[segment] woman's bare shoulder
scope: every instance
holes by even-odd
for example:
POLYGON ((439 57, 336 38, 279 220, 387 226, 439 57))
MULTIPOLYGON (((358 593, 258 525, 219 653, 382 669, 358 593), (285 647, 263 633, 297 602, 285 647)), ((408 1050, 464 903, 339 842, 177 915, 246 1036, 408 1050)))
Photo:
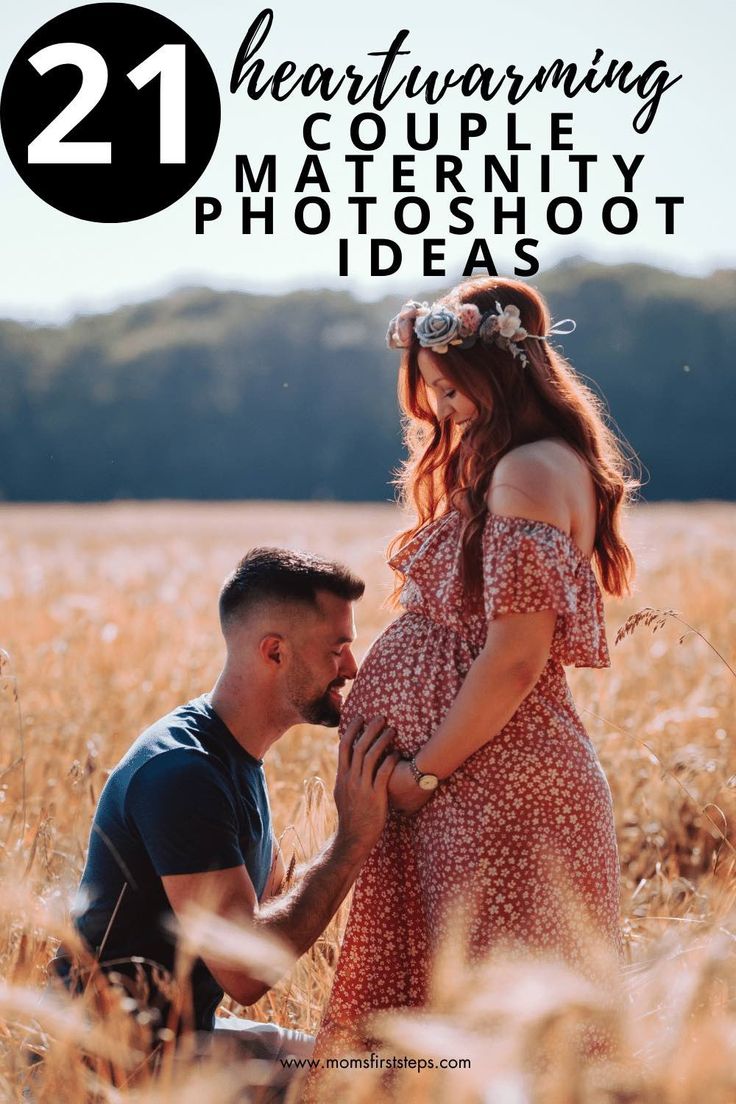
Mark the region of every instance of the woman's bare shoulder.
POLYGON ((554 442, 544 440, 521 445, 507 453, 499 462, 494 471, 487 498, 488 507, 491 512, 507 516, 516 516, 549 523, 557 526, 569 533, 571 524, 570 497, 568 487, 570 478, 569 465, 554 442))
POLYGON ((583 460, 565 441, 553 436, 514 448, 501 458, 493 473, 487 499, 489 511, 511 517, 529 518, 534 521, 545 521, 569 533, 577 528, 578 504, 585 494, 591 477, 583 460))

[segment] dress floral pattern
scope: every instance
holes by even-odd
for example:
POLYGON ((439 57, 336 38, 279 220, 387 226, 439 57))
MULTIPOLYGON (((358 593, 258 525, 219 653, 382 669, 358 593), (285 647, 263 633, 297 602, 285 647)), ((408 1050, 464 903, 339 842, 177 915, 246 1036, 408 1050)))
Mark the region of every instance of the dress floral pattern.
POLYGON ((549 658, 540 679, 505 727, 462 764, 415 817, 390 813, 386 827, 358 879, 332 991, 317 1044, 317 1054, 330 1055, 355 1042, 361 1018, 374 1011, 426 1003, 432 954, 446 932, 450 907, 463 903, 469 955, 479 958, 501 944, 512 952, 553 954, 585 973, 585 923, 620 957, 622 950, 619 922, 619 865, 610 789, 596 752, 576 711, 562 666, 609 667, 601 594, 589 561, 565 532, 545 522, 488 514, 483 533, 483 607, 470 612, 463 608, 460 568, 462 516, 453 510, 426 526, 391 562, 407 576, 400 600, 404 611, 371 646, 343 709, 342 727, 356 715, 383 714, 396 729, 398 750, 414 755, 442 721, 485 640, 488 620, 503 614, 555 609, 558 614, 549 658))

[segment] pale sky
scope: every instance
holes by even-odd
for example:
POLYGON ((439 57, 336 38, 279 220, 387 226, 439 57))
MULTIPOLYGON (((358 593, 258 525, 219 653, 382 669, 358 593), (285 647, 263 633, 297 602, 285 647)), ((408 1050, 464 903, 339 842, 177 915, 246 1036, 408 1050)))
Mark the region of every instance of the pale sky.
MULTIPOLYGON (((522 190, 528 198, 528 236, 537 238, 542 272, 562 257, 580 253, 605 261, 643 261, 697 274, 736 263, 733 203, 735 158, 730 133, 734 104, 731 51, 736 35, 735 6, 725 0, 706 0, 695 7, 689 0, 522 0, 506 5, 470 0, 454 7, 441 0, 403 6, 384 0, 349 6, 342 0, 273 0, 275 24, 261 53, 270 70, 288 58, 302 70, 316 60, 341 72, 349 62, 370 75, 378 67, 367 51, 387 49, 397 31, 408 28, 410 56, 395 70, 399 76, 411 66, 461 71, 476 61, 502 72, 511 62, 526 75, 559 57, 587 68, 599 46, 606 61, 629 59, 640 69, 659 59, 683 79, 664 95, 648 134, 635 134, 631 121, 641 105, 635 96, 607 90, 569 100, 554 91, 531 95, 514 109, 502 95, 487 103, 450 94, 431 110, 420 100, 397 99, 384 113, 389 141, 376 156, 367 193, 378 195, 370 226, 372 236, 394 238, 405 252, 401 272, 389 280, 368 275, 365 243, 357 238, 346 155, 354 152, 347 133, 355 109, 339 98, 327 104, 295 94, 282 104, 229 93, 228 85, 237 47, 261 5, 224 0, 147 0, 147 5, 179 23, 202 47, 219 79, 224 121, 214 158, 197 185, 171 208, 140 222, 120 225, 90 224, 55 212, 26 188, 0 145, 0 223, 3 263, 0 284, 0 315, 34 320, 61 319, 74 311, 103 309, 190 283, 260 291, 312 286, 345 286, 361 295, 410 294, 421 280, 418 239, 399 236, 392 221, 397 197, 390 194, 390 155, 410 152, 405 133, 406 111, 439 112, 439 153, 459 153, 459 112, 474 111, 487 116, 487 133, 464 158, 464 181, 478 228, 466 238, 448 235, 448 196, 431 196, 434 154, 425 154, 415 176, 419 191, 432 201, 433 219, 426 236, 447 238, 446 263, 450 276, 463 264, 473 236, 491 238, 492 197, 482 192, 482 157, 491 152, 505 159, 506 114, 516 109, 520 134, 533 144, 521 157, 522 190), (549 151, 549 113, 573 111, 574 154, 596 153, 580 231, 569 237, 554 236, 545 225, 545 205, 555 194, 575 194, 576 178, 565 154, 553 154, 551 194, 543 197, 539 188, 540 155, 549 151), (332 226, 322 237, 305 237, 293 230, 294 182, 303 159, 302 124, 309 112, 325 110, 333 117, 320 133, 333 142, 322 163, 329 180, 332 226), (234 193, 234 154, 277 154, 276 234, 271 238, 240 235, 240 197, 234 193), (607 197, 624 193, 612 156, 616 152, 629 161, 644 153, 633 196, 639 206, 639 223, 631 235, 613 238, 601 227, 600 210, 607 197), (201 238, 194 235, 194 198, 196 194, 220 197, 223 215, 201 238), (686 203, 676 213, 676 235, 665 236, 663 211, 653 203, 655 195, 683 195, 686 203), (337 276, 337 239, 351 238, 351 277, 337 276)), ((36 29, 72 4, 50 0, 7 5, 0 18, 0 74, 3 78, 16 52, 36 29)), ((490 243, 498 271, 512 272, 515 235, 510 228, 490 243)))

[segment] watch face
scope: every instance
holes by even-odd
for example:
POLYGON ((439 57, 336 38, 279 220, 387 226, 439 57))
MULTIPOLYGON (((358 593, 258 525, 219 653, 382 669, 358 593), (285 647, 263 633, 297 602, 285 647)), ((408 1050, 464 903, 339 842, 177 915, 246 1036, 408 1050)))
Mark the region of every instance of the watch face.
POLYGON ((419 786, 424 790, 430 791, 435 789, 438 784, 438 777, 432 774, 424 774, 419 781, 419 786))

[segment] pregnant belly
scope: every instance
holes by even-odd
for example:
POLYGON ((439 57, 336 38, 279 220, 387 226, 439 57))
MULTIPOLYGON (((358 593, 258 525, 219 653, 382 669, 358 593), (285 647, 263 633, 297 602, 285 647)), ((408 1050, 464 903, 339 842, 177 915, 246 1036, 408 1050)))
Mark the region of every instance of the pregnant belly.
POLYGON ((358 714, 367 720, 376 715, 383 716, 397 731, 396 748, 404 754, 414 754, 429 737, 448 711, 475 657, 472 646, 454 631, 415 613, 406 612, 395 621, 374 643, 366 656, 343 708, 340 731, 358 714))

